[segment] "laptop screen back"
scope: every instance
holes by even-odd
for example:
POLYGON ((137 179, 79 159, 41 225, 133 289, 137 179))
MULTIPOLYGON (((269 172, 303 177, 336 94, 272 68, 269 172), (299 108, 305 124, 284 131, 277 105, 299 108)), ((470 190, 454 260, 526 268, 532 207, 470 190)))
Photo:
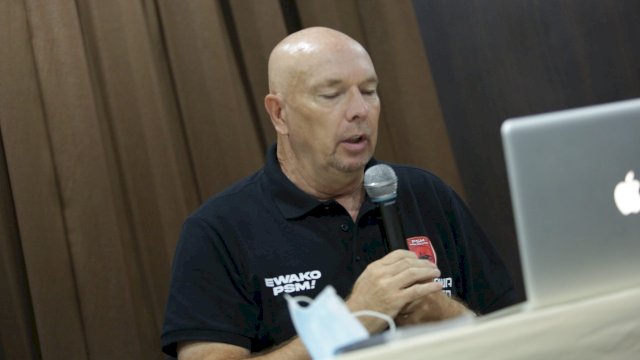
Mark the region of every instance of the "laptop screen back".
POLYGON ((528 302, 528 306, 539 307, 621 290, 640 283, 640 193, 638 189, 640 173, 640 99, 511 119, 505 122, 501 129, 528 302))

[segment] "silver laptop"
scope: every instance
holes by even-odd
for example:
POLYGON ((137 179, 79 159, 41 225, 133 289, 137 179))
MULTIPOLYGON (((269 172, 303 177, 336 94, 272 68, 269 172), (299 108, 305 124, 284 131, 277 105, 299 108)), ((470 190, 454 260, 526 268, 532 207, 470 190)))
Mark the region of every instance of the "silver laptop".
POLYGON ((501 129, 527 299, 524 308, 537 308, 618 291, 640 284, 640 120, 640 98, 601 105, 510 119, 504 122, 501 129))

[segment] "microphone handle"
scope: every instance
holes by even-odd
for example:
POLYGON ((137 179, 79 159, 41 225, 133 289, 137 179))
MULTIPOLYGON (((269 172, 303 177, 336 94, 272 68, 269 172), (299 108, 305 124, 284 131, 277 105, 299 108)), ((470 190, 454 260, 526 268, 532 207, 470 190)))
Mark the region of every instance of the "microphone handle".
POLYGON ((396 200, 395 199, 391 201, 378 203, 382 217, 384 230, 386 237, 386 245, 389 252, 399 249, 408 249, 404 235, 398 212, 396 200))

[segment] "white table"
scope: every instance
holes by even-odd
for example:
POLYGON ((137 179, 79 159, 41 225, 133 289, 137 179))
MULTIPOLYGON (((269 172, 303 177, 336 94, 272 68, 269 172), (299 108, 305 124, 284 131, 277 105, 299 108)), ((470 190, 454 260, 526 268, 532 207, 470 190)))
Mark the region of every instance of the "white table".
POLYGON ((356 351, 338 356, 339 360, 366 360, 457 359, 492 360, 513 359, 640 359, 640 287, 547 308, 517 313, 435 332, 427 333, 356 351))

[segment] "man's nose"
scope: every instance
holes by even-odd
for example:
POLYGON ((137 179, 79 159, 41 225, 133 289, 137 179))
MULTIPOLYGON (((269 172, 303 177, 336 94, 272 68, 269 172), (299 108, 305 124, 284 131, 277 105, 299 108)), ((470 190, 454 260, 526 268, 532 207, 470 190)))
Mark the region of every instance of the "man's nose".
POLYGON ((348 121, 352 121, 361 119, 365 118, 368 114, 370 108, 370 104, 366 101, 361 92, 359 88, 355 88, 350 90, 347 107, 347 117, 348 121))

